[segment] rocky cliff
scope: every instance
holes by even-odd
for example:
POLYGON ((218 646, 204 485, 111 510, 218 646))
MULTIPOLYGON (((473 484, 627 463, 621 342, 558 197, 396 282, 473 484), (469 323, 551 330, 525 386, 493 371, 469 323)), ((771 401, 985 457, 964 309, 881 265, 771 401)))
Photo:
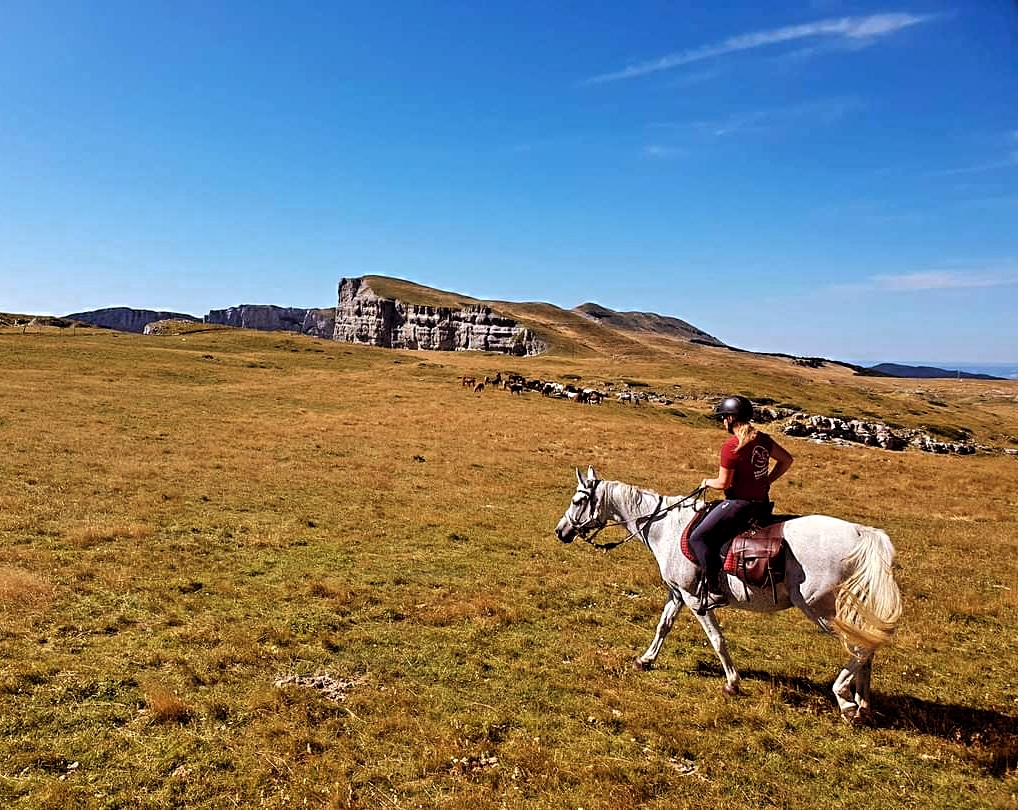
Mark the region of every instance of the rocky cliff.
POLYGON ((334 330, 335 312, 330 309, 311 309, 282 307, 271 305, 242 305, 219 310, 211 310, 204 318, 206 323, 226 325, 243 328, 271 331, 288 331, 323 338, 332 338, 334 330))
POLYGON ((197 321, 201 319, 187 314, 159 311, 133 309, 126 307, 114 307, 76 313, 65 316, 67 320, 76 321, 125 332, 143 333, 145 326, 151 322, 165 320, 197 321))
POLYGON ((498 352, 519 356, 529 356, 543 352, 547 346, 529 330, 513 320, 497 314, 488 306, 481 304, 469 305, 458 308, 419 305, 377 296, 364 278, 344 278, 340 280, 333 338, 339 341, 365 344, 388 348, 437 350, 476 350, 498 352))

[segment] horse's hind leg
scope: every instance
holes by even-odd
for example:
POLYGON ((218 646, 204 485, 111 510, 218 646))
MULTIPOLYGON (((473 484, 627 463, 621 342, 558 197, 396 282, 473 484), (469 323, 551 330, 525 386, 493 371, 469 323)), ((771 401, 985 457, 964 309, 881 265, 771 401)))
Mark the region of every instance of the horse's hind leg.
POLYGON ((860 669, 856 677, 856 700, 858 707, 858 713, 860 718, 868 716, 870 712, 871 696, 871 687, 872 665, 873 656, 872 652, 860 669))
POLYGON ((873 652, 854 648, 852 657, 835 680, 832 688, 843 718, 850 723, 860 722, 869 711, 871 668, 873 652))
POLYGON ((673 592, 665 604, 659 621, 654 639, 646 651, 634 660, 634 666, 641 670, 649 670, 656 659, 665 640, 673 625, 676 616, 683 604, 681 596, 673 592))
POLYGON ((850 723, 857 719, 858 711, 858 706, 854 699, 852 683, 859 665, 857 659, 852 659, 847 666, 843 668, 835 680, 832 689, 840 710, 842 717, 850 723))

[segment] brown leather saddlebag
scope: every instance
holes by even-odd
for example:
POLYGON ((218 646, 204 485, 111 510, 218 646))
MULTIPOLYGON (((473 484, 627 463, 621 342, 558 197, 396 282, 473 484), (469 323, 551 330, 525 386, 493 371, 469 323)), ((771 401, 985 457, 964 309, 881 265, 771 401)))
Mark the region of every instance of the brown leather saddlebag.
POLYGON ((749 586, 766 586, 773 587, 784 578, 784 552, 783 523, 777 523, 761 529, 752 529, 736 536, 731 543, 724 565, 724 571, 737 577, 749 586))

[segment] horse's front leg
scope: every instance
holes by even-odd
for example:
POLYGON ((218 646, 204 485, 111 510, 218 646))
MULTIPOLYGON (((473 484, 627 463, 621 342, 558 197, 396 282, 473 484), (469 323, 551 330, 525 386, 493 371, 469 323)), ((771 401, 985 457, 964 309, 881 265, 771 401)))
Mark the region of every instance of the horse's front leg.
POLYGON ((740 694, 740 677, 729 654, 725 640, 713 612, 709 611, 704 615, 697 615, 694 606, 700 603, 694 596, 688 596, 690 607, 699 620, 719 659, 725 673, 726 683, 722 690, 726 696, 735 696, 740 694))
POLYGON ((655 637, 648 649, 634 660, 634 665, 637 669, 646 671, 651 668, 658 655, 666 637, 672 628, 676 616, 684 602, 679 594, 672 591, 668 600, 665 604, 657 626, 655 637))

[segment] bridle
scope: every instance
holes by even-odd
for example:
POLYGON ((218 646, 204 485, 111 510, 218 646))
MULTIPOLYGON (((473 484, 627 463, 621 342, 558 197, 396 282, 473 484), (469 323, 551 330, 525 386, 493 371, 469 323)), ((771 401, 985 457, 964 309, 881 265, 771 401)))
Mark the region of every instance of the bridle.
MULTIPOLYGON (((633 519, 636 528, 621 540, 607 543, 598 543, 594 540, 601 531, 610 526, 624 526, 626 522, 615 520, 606 520, 601 518, 600 502, 588 519, 581 524, 574 524, 577 534, 586 542, 598 550, 609 551, 622 545, 639 534, 647 542, 645 532, 653 522, 661 519, 672 510, 695 502, 707 488, 701 486, 679 500, 664 506, 665 497, 659 494, 657 504, 651 512, 633 519)), ((584 490, 588 501, 592 502, 598 486, 602 481, 595 480, 589 488, 584 490)))

